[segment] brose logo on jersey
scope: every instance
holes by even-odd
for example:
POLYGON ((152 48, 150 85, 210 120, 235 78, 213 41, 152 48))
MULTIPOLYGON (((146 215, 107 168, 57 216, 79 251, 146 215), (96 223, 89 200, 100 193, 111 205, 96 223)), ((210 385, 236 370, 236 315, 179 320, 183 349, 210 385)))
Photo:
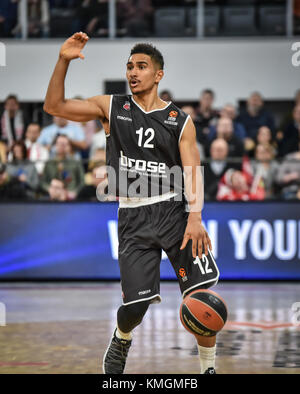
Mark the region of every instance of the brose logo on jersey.
POLYGON ((166 172, 166 164, 164 163, 153 161, 148 161, 141 159, 135 159, 129 158, 123 154, 123 151, 120 151, 120 165, 125 168, 130 170, 133 169, 137 171, 146 171, 152 173, 156 173, 165 174, 166 172))

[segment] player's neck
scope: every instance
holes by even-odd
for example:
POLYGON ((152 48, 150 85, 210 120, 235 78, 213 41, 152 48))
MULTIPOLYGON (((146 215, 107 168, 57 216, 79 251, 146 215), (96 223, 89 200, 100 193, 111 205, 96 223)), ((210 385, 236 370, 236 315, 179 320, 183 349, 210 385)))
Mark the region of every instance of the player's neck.
POLYGON ((156 91, 155 94, 152 92, 150 93, 139 94, 137 95, 133 94, 132 96, 134 101, 147 112, 150 111, 158 109, 164 108, 169 104, 162 100, 161 100, 156 91))

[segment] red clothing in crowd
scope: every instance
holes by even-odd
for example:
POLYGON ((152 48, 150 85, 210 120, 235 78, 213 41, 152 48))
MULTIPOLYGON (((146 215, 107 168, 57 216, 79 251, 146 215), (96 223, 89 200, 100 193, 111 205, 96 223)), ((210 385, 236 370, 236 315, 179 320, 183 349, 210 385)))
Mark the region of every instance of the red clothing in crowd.
POLYGON ((218 187, 217 200, 222 201, 236 201, 240 200, 244 201, 257 200, 263 200, 265 197, 265 192, 264 183, 261 177, 255 178, 253 176, 249 160, 246 156, 243 159, 242 171, 238 171, 233 169, 228 169, 221 179, 218 187), (232 183, 232 177, 235 172, 239 172, 240 176, 244 178, 244 182, 245 188, 242 190, 235 187, 232 183))

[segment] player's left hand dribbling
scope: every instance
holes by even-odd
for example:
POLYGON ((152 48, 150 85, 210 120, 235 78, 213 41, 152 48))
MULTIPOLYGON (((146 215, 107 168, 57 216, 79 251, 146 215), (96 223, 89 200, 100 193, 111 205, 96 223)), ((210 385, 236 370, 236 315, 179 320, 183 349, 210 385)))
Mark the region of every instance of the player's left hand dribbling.
POLYGON ((195 259, 197 255, 201 258, 203 251, 207 256, 208 252, 208 249, 212 250, 211 242, 209 237, 206 231, 201 222, 201 219, 197 217, 194 217, 190 215, 188 221, 184 235, 180 250, 184 249, 191 238, 192 242, 192 253, 195 259))

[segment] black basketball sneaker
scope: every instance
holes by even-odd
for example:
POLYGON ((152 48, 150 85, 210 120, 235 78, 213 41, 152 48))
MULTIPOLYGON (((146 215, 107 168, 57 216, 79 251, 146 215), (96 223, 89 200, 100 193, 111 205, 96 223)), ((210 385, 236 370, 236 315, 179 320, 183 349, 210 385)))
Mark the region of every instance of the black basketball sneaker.
POLYGON ((119 339, 116 335, 116 331, 115 329, 113 336, 104 356, 103 361, 103 374, 123 374, 129 349, 133 340, 129 340, 119 339))
POLYGON ((216 372, 214 368, 212 367, 208 368, 204 373, 205 374, 216 374, 216 372))

